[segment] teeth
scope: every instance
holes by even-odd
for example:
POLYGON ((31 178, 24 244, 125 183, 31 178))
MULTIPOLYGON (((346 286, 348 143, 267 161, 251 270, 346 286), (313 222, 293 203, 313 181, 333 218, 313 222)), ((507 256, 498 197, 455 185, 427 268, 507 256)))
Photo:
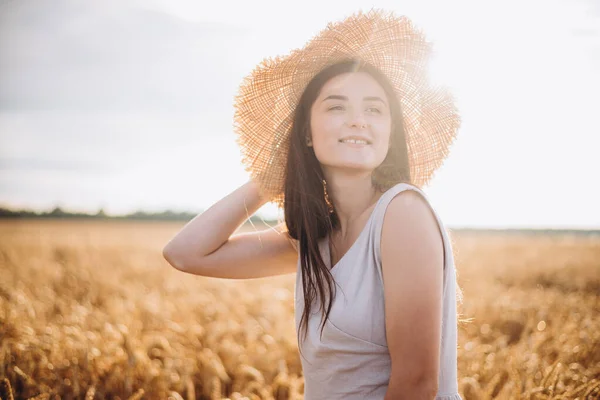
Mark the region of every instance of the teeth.
POLYGON ((364 140, 346 139, 345 140, 341 140, 342 143, 347 143, 364 144, 368 144, 368 142, 364 140))

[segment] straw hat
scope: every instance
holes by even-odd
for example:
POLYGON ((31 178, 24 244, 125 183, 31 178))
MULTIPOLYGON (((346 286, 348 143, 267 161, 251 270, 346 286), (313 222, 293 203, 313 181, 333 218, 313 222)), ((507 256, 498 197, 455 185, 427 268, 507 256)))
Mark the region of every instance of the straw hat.
POLYGON ((312 78, 325 67, 350 58, 358 59, 379 68, 389 78, 401 104, 408 150, 409 162, 412 184, 425 185, 444 161, 455 138, 461 121, 452 96, 445 88, 432 86, 428 81, 427 74, 428 62, 432 47, 423 34, 407 17, 380 10, 372 10, 366 13, 358 12, 339 22, 331 23, 302 48, 294 50, 288 55, 264 59, 243 81, 235 98, 234 129, 245 169, 259 184, 262 194, 282 208, 285 174, 291 128, 295 109, 305 88, 312 78))

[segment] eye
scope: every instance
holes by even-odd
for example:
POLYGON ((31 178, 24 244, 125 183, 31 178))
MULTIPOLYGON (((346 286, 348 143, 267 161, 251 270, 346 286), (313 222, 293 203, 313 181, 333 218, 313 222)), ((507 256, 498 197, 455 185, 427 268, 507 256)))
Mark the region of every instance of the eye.
POLYGON ((370 107, 366 109, 368 110, 366 111, 369 111, 374 110, 371 112, 375 112, 380 114, 381 112, 381 110, 376 107, 370 107))
POLYGON ((343 110, 343 106, 339 105, 331 107, 328 110, 328 111, 333 110, 343 110))

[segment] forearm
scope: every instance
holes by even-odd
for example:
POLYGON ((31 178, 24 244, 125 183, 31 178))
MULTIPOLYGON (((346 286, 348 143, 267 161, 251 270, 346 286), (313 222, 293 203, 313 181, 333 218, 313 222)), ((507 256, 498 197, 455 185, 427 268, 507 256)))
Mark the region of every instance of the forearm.
POLYGON ((196 258, 207 255, 215 251, 227 241, 235 230, 268 201, 260 196, 257 184, 253 181, 249 181, 238 188, 189 221, 166 245, 163 252, 182 258, 192 257, 196 258))

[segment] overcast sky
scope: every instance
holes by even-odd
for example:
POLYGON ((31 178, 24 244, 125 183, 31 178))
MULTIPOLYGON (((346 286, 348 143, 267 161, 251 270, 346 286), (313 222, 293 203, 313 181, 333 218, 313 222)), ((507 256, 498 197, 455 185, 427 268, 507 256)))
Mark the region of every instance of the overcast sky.
MULTIPOLYGON (((86 1, 78 0, 0 0, 0 206, 46 210, 56 206, 95 213, 101 206, 109 213, 124 213, 139 209, 154 211, 166 209, 197 211, 214 203, 247 180, 232 130, 233 98, 242 79, 265 57, 284 54, 302 45, 332 20, 339 20, 357 10, 380 6, 410 16, 435 44, 432 79, 452 88, 464 121, 448 160, 425 190, 448 225, 483 227, 600 227, 599 149, 600 141, 600 2, 592 0, 560 1, 515 0, 496 2, 398 1, 218 2, 157 0, 86 1)), ((260 211, 269 218, 277 211, 270 204, 260 211)))

